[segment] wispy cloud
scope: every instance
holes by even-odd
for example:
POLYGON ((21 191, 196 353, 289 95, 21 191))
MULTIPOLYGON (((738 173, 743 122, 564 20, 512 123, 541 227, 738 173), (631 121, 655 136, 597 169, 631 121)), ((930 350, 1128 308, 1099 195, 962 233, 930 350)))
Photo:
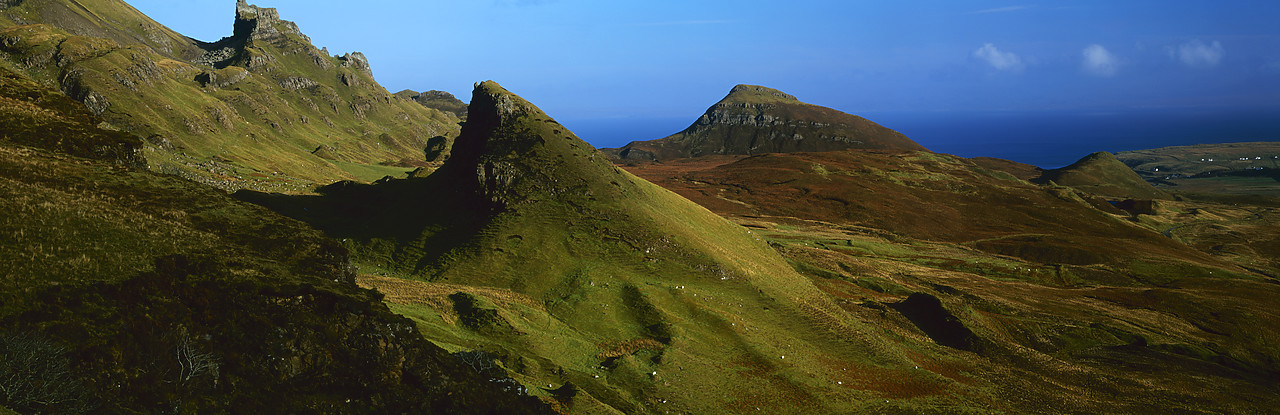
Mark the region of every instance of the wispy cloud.
POLYGON ((732 22, 729 20, 686 20, 682 21, 677 21, 655 22, 630 24, 630 26, 642 27, 657 26, 674 26, 697 25, 723 24, 732 22))
POLYGON ((1115 75, 1119 68, 1119 62, 1117 58, 1103 46, 1096 44, 1092 44, 1083 49, 1082 53, 1084 70, 1093 75, 1105 77, 1110 77, 1115 75))
POLYGON ((980 14, 999 13, 1003 13, 1019 11, 1030 9, 1035 6, 1022 5, 1017 6, 1011 6, 988 9, 973 11, 965 13, 968 14, 980 14))
POLYGON ((1180 45, 1176 50, 1170 48, 1170 55, 1174 57, 1189 67, 1205 68, 1217 66, 1220 63, 1226 52, 1221 43, 1217 41, 1207 44, 1197 39, 1180 45))
POLYGON ((973 56, 986 62, 997 70, 1018 72, 1022 70, 1024 66, 1021 58, 1017 55, 1011 52, 1006 52, 999 50, 993 43, 985 43, 983 46, 973 52, 973 56))

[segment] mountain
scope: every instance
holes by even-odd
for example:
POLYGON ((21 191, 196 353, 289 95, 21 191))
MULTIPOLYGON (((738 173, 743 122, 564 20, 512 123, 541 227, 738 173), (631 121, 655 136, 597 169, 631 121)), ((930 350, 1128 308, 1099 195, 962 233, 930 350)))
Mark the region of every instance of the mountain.
POLYGON ((296 24, 280 19, 277 10, 237 2, 232 35, 211 44, 179 36, 118 0, 26 0, 0 11, 0 62, 56 88, 79 101, 105 122, 103 126, 146 139, 142 154, 152 170, 176 174, 226 189, 249 188, 298 191, 342 179, 372 180, 424 166, 423 153, 434 138, 439 158, 447 155, 448 142, 458 133, 458 114, 431 109, 391 94, 375 82, 369 62, 359 52, 336 56, 313 46, 296 24))
POLYGON ((692 125, 679 133, 657 140, 632 142, 619 149, 603 149, 606 153, 628 160, 661 160, 717 154, 728 155, 746 155, 774 152, 821 151, 848 149, 896 149, 925 150, 925 148, 899 133, 863 118, 828 108, 801 102, 795 97, 770 88, 750 85, 736 85, 725 98, 711 107, 692 125))
MULTIPOLYGON (((1140 188, 1103 153, 1056 173, 998 159, 967 159, 911 148, 708 155, 618 166, 532 104, 491 81, 476 84, 462 127, 457 100, 439 92, 388 94, 374 83, 362 55, 329 56, 272 10, 239 3, 234 35, 211 44, 175 37, 115 0, 7 0, 0 6, 0 237, 0 409, 0 413, 654 413, 1266 413, 1280 404, 1280 312, 1280 210, 1244 197, 1204 198, 1177 193, 1146 212, 1114 201, 1140 188), (141 134, 166 126, 165 108, 213 115, 220 102, 243 119, 203 134, 141 134), (397 141, 401 121, 426 129, 414 113, 445 117, 453 133, 405 143, 397 141), (313 120, 307 132, 254 126, 291 110, 313 120), (386 133, 379 146, 362 141, 358 127, 386 133), (218 188, 139 168, 145 166, 215 184, 218 188)), ((817 113, 778 91, 745 86, 716 119, 738 119, 731 129, 748 137, 796 137, 770 113, 732 115, 733 108, 817 113)))
POLYGON ((1112 154, 1108 152, 1095 152, 1068 166, 1046 171, 1034 181, 1044 183, 1051 182, 1061 185, 1068 186, 1103 196, 1115 198, 1150 199, 1169 199, 1168 194, 1155 188, 1112 154))
MULTIPOLYGON (((446 163, 427 177, 329 185, 314 197, 239 191, 236 196, 309 223, 351 248, 361 284, 384 292, 392 310, 409 317, 434 341, 450 350, 482 350, 515 378, 569 413, 760 412, 778 413, 1131 412, 1135 411, 1246 412, 1277 403, 1274 382, 1280 351, 1266 342, 1280 326, 1269 299, 1280 292, 1260 258, 1199 251, 1151 229, 1210 219, 1108 213, 1072 187, 1036 185, 963 159, 923 151, 867 150, 685 159, 629 167, 682 173, 661 182, 740 225, 617 168, 536 106, 487 81, 474 90, 467 122, 446 163)), ((1238 209, 1197 230, 1245 224, 1248 210, 1238 209)), ((1197 232, 1176 235, 1201 246, 1212 238, 1197 232)))
POLYGON ((95 127, 101 121, 73 100, 23 75, 0 67, 0 219, 0 229, 7 241, 0 245, 0 375, 0 412, 41 413, 220 413, 246 411, 265 413, 550 413, 548 408, 499 371, 484 371, 424 339, 411 321, 390 312, 379 294, 357 286, 346 249, 314 229, 257 206, 237 201, 215 188, 119 164, 119 150, 140 144, 133 136, 95 127))
POLYGON ((672 410, 699 413, 749 410, 830 412, 855 408, 837 399, 812 399, 817 396, 849 396, 835 381, 814 383, 808 378, 840 376, 839 364, 896 371, 908 363, 899 352, 886 349, 872 332, 794 271, 761 238, 676 195, 614 167, 606 157, 531 104, 490 81, 476 85, 465 126, 446 164, 426 178, 393 180, 371 185, 344 183, 322 189, 323 196, 285 196, 242 191, 235 195, 308 222, 348 243, 366 275, 361 281, 386 293, 396 310, 416 319, 430 337, 450 347, 490 351, 523 382, 555 389, 571 383, 577 394, 562 403, 585 412, 659 413, 672 410))

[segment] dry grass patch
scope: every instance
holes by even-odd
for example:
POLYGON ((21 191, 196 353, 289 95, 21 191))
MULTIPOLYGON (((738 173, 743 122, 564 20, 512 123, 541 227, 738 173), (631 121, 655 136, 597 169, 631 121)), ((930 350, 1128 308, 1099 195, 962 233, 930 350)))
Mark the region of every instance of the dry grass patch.
POLYGON ((603 350, 601 353, 597 354, 597 358, 603 359, 623 357, 637 353, 643 350, 662 351, 666 346, 656 340, 645 338, 639 338, 625 341, 609 343, 601 343, 596 345, 603 350))

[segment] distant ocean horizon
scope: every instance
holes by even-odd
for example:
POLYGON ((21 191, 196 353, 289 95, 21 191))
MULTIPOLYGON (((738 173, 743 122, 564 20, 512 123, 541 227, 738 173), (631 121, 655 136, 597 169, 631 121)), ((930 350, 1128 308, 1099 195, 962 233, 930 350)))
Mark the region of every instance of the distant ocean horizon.
MULTIPOLYGON (((1072 112, 1022 111, 870 112, 858 114, 872 121, 900 132, 933 151, 967 157, 995 157, 1052 169, 1065 166, 1093 152, 1102 151, 1116 152, 1186 145, 1237 142, 1280 141, 1280 111, 1176 110, 1156 109, 1118 112, 1072 112)), ((658 139, 682 130, 692 123, 697 117, 678 118, 632 118, 561 120, 564 125, 597 148, 621 147, 631 141, 658 139)))

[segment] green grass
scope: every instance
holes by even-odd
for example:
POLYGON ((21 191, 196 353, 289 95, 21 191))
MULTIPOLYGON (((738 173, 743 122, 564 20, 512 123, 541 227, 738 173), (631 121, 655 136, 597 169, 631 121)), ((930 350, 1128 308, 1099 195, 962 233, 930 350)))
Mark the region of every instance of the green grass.
MULTIPOLYGON (((284 41, 290 45, 254 44, 254 49, 275 58, 273 66, 252 70, 244 80, 218 89, 202 86, 196 79, 205 69, 174 59, 148 47, 132 43, 103 43, 95 53, 73 52, 63 40, 71 38, 63 31, 40 25, 37 30, 9 28, 4 35, 23 40, 5 49, 13 60, 48 53, 56 60, 76 60, 62 69, 52 64, 34 67, 27 73, 45 82, 52 82, 71 70, 81 75, 75 79, 79 88, 91 90, 109 103, 102 115, 107 122, 141 137, 160 137, 175 147, 156 147, 151 152, 174 152, 173 158, 191 159, 197 164, 213 161, 224 161, 244 170, 293 178, 300 183, 315 182, 325 183, 343 179, 374 180, 380 164, 422 159, 427 140, 435 136, 456 136, 458 117, 386 93, 371 77, 338 66, 338 59, 323 55, 296 36, 284 41), (281 88, 275 80, 298 75, 317 82, 315 87, 293 91, 281 88), (334 147, 331 157, 346 164, 339 166, 310 153, 320 146, 334 147), (350 86, 339 81, 339 72, 359 81, 350 86), (316 66, 316 58, 327 62, 327 67, 316 66), (284 53, 294 47, 307 53, 284 53)), ((232 190, 255 185, 252 180, 234 180, 182 163, 168 163, 166 168, 206 183, 232 190)), ((258 190, 275 190, 279 188, 262 187, 258 190)))

